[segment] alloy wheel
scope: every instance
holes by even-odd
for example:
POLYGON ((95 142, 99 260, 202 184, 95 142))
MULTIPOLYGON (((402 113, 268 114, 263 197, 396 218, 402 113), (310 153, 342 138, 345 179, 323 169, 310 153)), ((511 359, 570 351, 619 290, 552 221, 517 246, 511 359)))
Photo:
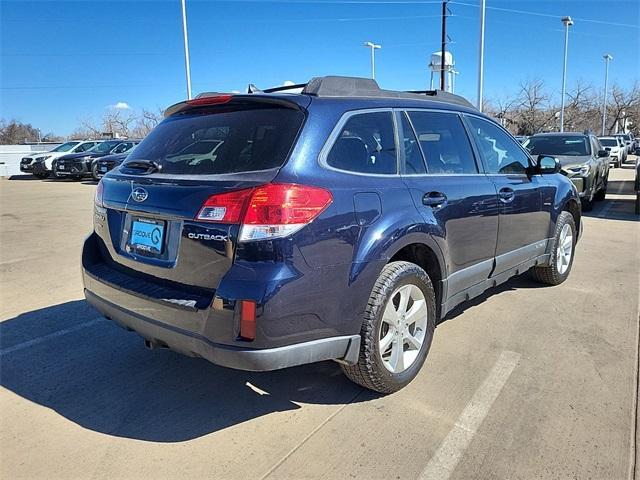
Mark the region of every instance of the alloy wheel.
POLYGON ((556 256, 556 267, 559 274, 563 275, 568 270, 573 252, 573 237, 571 227, 569 224, 565 224, 561 230, 558 242, 556 256))
POLYGON ((428 311, 424 294, 416 285, 408 284, 397 288, 390 297, 384 311, 379 333, 379 351, 385 368, 392 373, 401 373, 411 366, 415 361, 425 340, 428 317, 428 311))

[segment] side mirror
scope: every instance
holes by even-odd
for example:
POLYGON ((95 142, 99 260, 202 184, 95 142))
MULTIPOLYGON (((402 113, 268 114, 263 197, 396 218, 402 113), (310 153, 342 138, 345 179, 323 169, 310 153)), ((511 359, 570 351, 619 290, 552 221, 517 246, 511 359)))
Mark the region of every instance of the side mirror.
POLYGON ((538 158, 538 170, 540 174, 553 174, 561 172, 561 166, 559 161, 556 157, 540 155, 538 158))
POLYGON ((609 151, 605 150, 599 150, 598 153, 598 157, 609 157, 609 151))

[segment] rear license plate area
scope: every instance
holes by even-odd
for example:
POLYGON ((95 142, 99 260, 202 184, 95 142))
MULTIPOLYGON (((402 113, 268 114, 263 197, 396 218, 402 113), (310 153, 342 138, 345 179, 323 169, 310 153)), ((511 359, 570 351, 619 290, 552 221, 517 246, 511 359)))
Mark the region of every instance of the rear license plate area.
POLYGON ((156 257, 162 255, 164 249, 166 225, 166 221, 152 219, 141 217, 134 217, 131 223, 131 227, 127 244, 127 250, 133 252, 149 256, 156 257))

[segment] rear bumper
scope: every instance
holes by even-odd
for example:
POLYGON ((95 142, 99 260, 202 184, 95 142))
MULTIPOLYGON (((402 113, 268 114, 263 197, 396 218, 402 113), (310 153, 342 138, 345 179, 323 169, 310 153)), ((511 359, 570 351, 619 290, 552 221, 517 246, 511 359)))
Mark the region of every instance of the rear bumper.
MULTIPOLYGON (((99 296, 85 288, 85 295, 89 303, 107 317, 129 330, 133 330, 147 340, 152 347, 166 347, 191 357, 202 357, 217 365, 236 369, 252 371, 267 371, 327 360, 338 360, 351 364, 357 361, 360 345, 360 335, 330 337, 276 348, 254 349, 217 344, 202 334, 173 325, 164 323, 123 308, 99 296)), ((102 289, 111 288, 103 285, 102 289)))

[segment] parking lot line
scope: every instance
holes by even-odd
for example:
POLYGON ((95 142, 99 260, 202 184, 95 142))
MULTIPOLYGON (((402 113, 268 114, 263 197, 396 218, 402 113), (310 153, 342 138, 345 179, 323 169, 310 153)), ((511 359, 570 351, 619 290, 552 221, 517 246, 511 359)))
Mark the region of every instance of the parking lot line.
POLYGON ((103 321, 105 321, 100 317, 59 331, 23 342, 13 346, 0 350, 0 357, 41 343, 45 342, 50 339, 65 335, 73 332, 93 325, 103 321))
POLYGON ((295 446, 260 477, 260 480, 264 480, 268 477, 293 454, 301 447, 323 427, 338 414, 346 408, 349 404, 353 403, 356 399, 364 390, 359 390, 350 400, 339 407, 317 426, 295 446))
POLYGON ((482 423, 520 359, 520 354, 509 351, 503 351, 489 375, 481 386, 476 391, 453 427, 420 475, 420 480, 434 479, 445 480, 449 478, 476 432, 482 423))

